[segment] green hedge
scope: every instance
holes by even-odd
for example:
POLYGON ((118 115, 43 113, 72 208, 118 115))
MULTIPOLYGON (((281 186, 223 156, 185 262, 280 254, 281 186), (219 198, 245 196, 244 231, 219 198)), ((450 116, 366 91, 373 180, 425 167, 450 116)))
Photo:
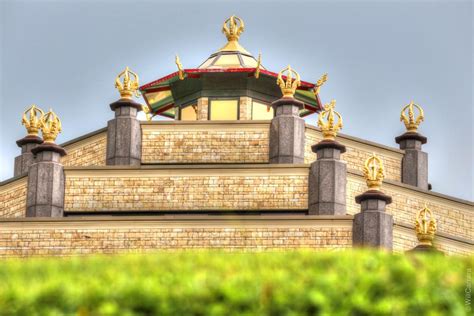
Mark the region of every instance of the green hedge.
POLYGON ((201 251, 135 255, 64 258, 11 259, 0 261, 0 315, 284 315, 463 315, 467 313, 464 303, 467 273, 468 268, 472 266, 472 258, 445 257, 438 255, 394 255, 376 251, 318 252, 303 251, 266 253, 230 253, 201 251))

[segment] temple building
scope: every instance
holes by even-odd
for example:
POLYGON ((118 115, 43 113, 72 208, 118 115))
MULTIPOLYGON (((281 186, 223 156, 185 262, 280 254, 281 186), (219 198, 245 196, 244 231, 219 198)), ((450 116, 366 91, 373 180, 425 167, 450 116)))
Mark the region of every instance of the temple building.
POLYGON ((20 152, 14 163, 14 177, 0 183, 0 257, 25 256, 64 256, 95 253, 143 252, 170 249, 212 248, 249 251, 302 248, 339 250, 357 247, 374 247, 396 252, 419 251, 439 251, 449 255, 472 255, 474 251, 474 203, 431 191, 428 181, 428 155, 422 148, 428 139, 421 134, 424 113, 422 107, 412 102, 401 106, 401 120, 407 131, 395 137, 395 148, 342 134, 344 113, 338 113, 335 100, 323 102, 318 94, 329 77, 324 73, 316 83, 305 82, 291 65, 273 72, 263 66, 261 56, 253 56, 238 42, 244 30, 244 20, 233 16, 224 22, 223 30, 228 42, 195 68, 184 68, 176 55, 176 72, 142 85, 137 74, 127 67, 114 80, 120 97, 110 104, 111 118, 101 129, 62 144, 56 144, 56 138, 63 128, 60 118, 51 109, 47 112, 34 104, 24 112, 21 121, 26 129, 26 136, 17 141, 20 152), (317 127, 305 122, 304 116, 318 113, 317 127), (148 120, 138 120, 137 113, 144 111, 148 120), (171 120, 153 120, 157 116, 165 116, 171 120), (134 100, 141 95, 145 102, 141 104, 134 100))

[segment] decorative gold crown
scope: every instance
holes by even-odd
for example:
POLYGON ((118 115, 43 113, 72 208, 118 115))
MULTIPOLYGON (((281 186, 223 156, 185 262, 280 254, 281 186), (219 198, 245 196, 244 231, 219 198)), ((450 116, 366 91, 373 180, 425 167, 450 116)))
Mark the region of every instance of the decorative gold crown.
POLYGON ((28 134, 28 136, 38 136, 38 132, 40 128, 41 120, 41 119, 44 114, 44 112, 34 104, 31 107, 25 111, 24 112, 22 116, 22 124, 26 127, 28 134))
POLYGON ((320 89, 324 84, 327 80, 328 78, 328 74, 326 73, 324 73, 316 83, 315 85, 314 92, 315 95, 319 94, 320 89))
POLYGON ((437 225, 436 220, 431 211, 425 204, 424 208, 420 210, 417 214, 415 222, 415 228, 416 234, 420 244, 425 245, 432 245, 432 242, 437 229, 437 225))
POLYGON ((288 65, 288 66, 279 72, 277 79, 277 83, 280 87, 283 94, 283 97, 293 97, 296 90, 300 85, 301 84, 300 75, 288 65), (285 72, 287 73, 286 78, 286 82, 282 77, 285 72), (293 75, 295 75, 295 79, 293 79, 293 75))
POLYGON ((130 70, 128 66, 116 77, 115 86, 118 90, 120 94, 121 98, 130 99, 135 95, 137 98, 140 95, 138 90, 139 84, 139 78, 137 74, 130 70), (135 77, 132 81, 131 76, 135 77))
POLYGON ((417 132, 417 129, 419 125, 424 119, 424 113, 422 108, 418 105, 411 101, 410 104, 406 105, 402 110, 401 112, 400 121, 403 121, 405 125, 408 132, 417 132), (418 108, 419 115, 415 119, 414 107, 418 108), (407 110, 408 118, 405 113, 407 110))
POLYGON ((334 140, 337 133, 343 126, 343 121, 341 116, 338 112, 334 110, 336 104, 336 100, 333 100, 329 103, 324 105, 324 110, 319 113, 318 120, 318 125, 321 129, 325 140, 334 140), (335 121, 335 115, 337 119, 337 124, 335 121))
POLYGON ((42 116, 41 121, 41 129, 43 137, 45 143, 54 143, 59 133, 61 132, 62 128, 61 122, 57 115, 50 109, 47 113, 42 116))
POLYGON ((226 20, 225 21, 223 25, 222 31, 225 35, 228 41, 238 41, 241 33, 244 31, 244 27, 245 27, 244 23, 242 19, 233 15, 231 17, 226 20))
POLYGON ((384 167, 382 162, 380 158, 374 154, 366 160, 364 170, 363 170, 367 185, 369 189, 380 190, 385 175, 384 172, 384 167))
POLYGON ((180 61, 180 59, 178 55, 176 55, 175 60, 175 62, 178 68, 178 72, 179 78, 180 80, 184 80, 185 76, 185 75, 182 65, 180 61))

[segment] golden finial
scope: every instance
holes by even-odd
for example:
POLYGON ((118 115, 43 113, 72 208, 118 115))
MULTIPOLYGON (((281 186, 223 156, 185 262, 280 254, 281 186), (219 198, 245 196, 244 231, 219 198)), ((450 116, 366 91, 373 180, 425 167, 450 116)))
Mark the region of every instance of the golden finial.
POLYGON ((59 133, 61 132, 62 128, 61 122, 60 120, 54 112, 50 109, 47 113, 42 116, 41 120, 41 124, 40 124, 43 137, 45 143, 54 143, 59 133))
POLYGON ((238 41, 241 33, 244 31, 244 24, 243 20, 238 17, 237 16, 233 15, 225 21, 223 25, 222 32, 225 34, 228 41, 238 41))
POLYGON ((337 133, 343 126, 342 118, 340 114, 334 110, 336 104, 336 100, 333 100, 329 103, 324 105, 324 110, 319 113, 318 121, 318 125, 321 129, 325 140, 334 140, 337 133), (337 123, 335 123, 335 115, 337 118, 337 123), (326 119, 326 122, 323 120, 326 119))
POLYGON ((22 124, 26 127, 28 134, 28 136, 38 136, 38 132, 40 128, 41 120, 41 119, 44 114, 44 112, 34 104, 31 107, 25 111, 24 112, 22 118, 22 124))
POLYGON ((436 220, 431 211, 425 203, 424 208, 420 210, 417 214, 415 222, 415 229, 418 240, 421 245, 431 245, 437 228, 436 220))
POLYGON ((261 54, 260 52, 257 60, 257 66, 256 66, 254 75, 256 79, 258 79, 260 74, 261 66, 261 54))
POLYGON ((406 105, 402 110, 401 112, 400 121, 403 121, 405 125, 408 132, 417 132, 417 129, 419 125, 424 119, 424 113, 422 108, 418 105, 411 101, 410 104, 406 105), (415 119, 414 107, 418 108, 419 115, 415 119), (407 111, 408 109, 408 117, 406 116, 405 111, 407 111))
POLYGON ((146 118, 147 121, 151 121, 152 119, 152 115, 149 113, 151 113, 149 107, 146 105, 141 105, 142 109, 142 110, 145 114, 146 118))
POLYGON ((138 90, 139 84, 139 78, 137 74, 130 70, 128 66, 120 73, 117 77, 115 81, 115 86, 119 91, 121 98, 130 99, 135 95, 137 98, 140 95, 138 90), (131 75, 135 78, 132 80, 131 75))
POLYGON ((319 94, 320 89, 324 84, 327 80, 328 78, 328 74, 326 73, 324 74, 323 74, 317 82, 316 81, 314 92, 315 95, 319 94))
POLYGON ((185 75, 182 65, 180 61, 180 59, 178 55, 176 55, 175 60, 175 62, 178 68, 179 79, 184 81, 185 75))
POLYGON ((280 87, 283 94, 283 97, 288 97, 293 98, 295 92, 297 88, 301 84, 300 75, 288 65, 287 67, 279 72, 277 80, 277 83, 280 87), (282 76, 285 71, 287 73, 286 77, 286 81, 283 80, 282 76), (293 78, 293 74, 294 74, 296 78, 294 80, 293 78))
POLYGON ((366 160, 364 170, 363 170, 367 185, 369 189, 378 190, 380 189, 385 175, 384 172, 384 167, 382 162, 380 158, 374 154, 366 160))

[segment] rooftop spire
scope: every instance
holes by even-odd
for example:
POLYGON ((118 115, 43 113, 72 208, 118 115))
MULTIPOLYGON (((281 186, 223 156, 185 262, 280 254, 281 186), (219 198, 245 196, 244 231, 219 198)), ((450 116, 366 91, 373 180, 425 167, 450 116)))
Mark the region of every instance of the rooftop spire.
POLYGON ((240 18, 233 15, 225 21, 222 28, 222 32, 224 33, 228 41, 229 42, 218 51, 238 51, 247 54, 251 54, 243 48, 238 42, 240 36, 244 31, 244 26, 245 28, 244 21, 240 18))

